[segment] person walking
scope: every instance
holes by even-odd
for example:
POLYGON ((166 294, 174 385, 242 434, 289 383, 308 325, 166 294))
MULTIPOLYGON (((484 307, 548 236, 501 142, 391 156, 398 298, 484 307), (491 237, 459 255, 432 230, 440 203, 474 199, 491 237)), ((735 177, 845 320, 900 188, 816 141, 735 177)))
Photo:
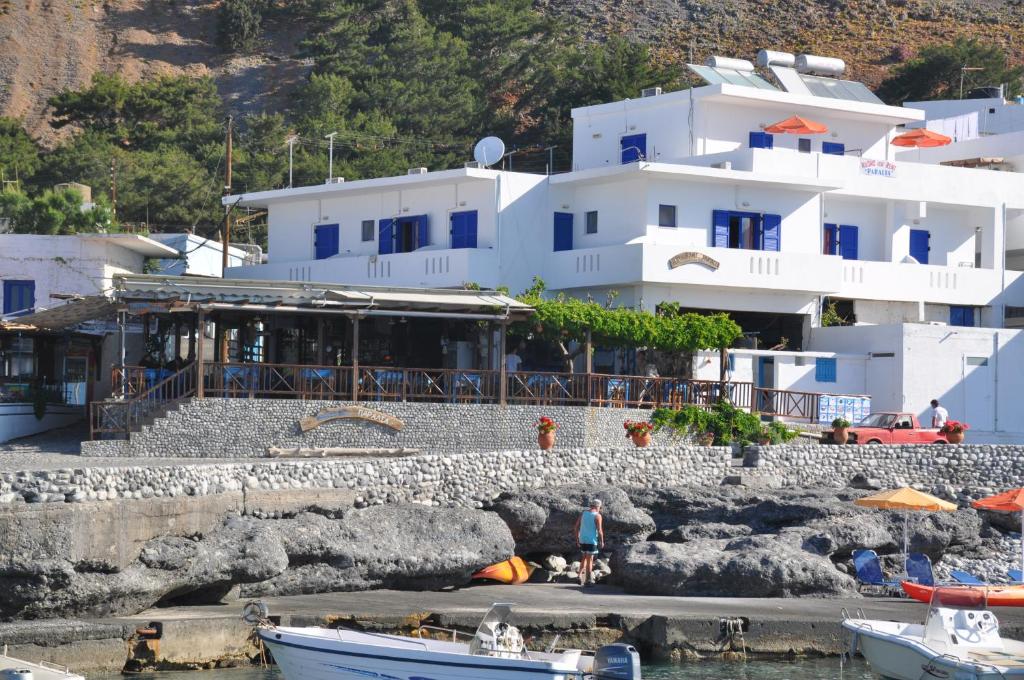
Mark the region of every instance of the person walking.
POLYGON ((946 423, 949 417, 948 410, 941 406, 939 401, 937 399, 933 399, 930 403, 932 411, 931 418, 931 428, 941 429, 946 423))
POLYGON ((581 513, 576 522, 574 530, 576 535, 577 544, 581 551, 581 560, 579 572, 579 580, 581 587, 593 581, 593 565, 594 557, 604 545, 603 521, 601 515, 602 501, 596 498, 590 501, 589 508, 581 513))

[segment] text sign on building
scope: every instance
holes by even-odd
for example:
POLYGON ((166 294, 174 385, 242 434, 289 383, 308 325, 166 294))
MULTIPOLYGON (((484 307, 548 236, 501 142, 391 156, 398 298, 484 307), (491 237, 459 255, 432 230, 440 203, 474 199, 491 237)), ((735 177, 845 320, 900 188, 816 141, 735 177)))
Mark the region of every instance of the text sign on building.
POLYGON ((696 252, 681 252, 671 258, 668 263, 670 269, 674 269, 687 264, 699 264, 707 267, 712 270, 716 270, 720 267, 720 263, 712 258, 702 253, 696 252))
POLYGON ((860 161, 861 173, 866 175, 891 178, 896 177, 896 163, 890 161, 862 158, 860 161))
POLYGON ((397 418, 388 414, 361 406, 346 406, 325 409, 314 415, 302 418, 299 422, 300 428, 303 432, 308 431, 328 422, 341 419, 353 419, 366 421, 378 424, 397 431, 403 430, 404 422, 397 418))

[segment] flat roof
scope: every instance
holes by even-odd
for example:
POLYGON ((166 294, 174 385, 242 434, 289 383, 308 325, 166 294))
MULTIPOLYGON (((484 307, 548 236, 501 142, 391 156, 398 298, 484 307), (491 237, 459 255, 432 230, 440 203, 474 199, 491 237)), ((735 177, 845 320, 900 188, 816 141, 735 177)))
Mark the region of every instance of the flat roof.
POLYGON ((266 207, 273 203, 306 198, 311 200, 376 192, 389 189, 422 188, 447 184, 460 181, 493 181, 506 171, 469 167, 421 173, 375 178, 263 191, 225 196, 222 200, 223 205, 236 205, 240 207, 266 207))
POLYGON ((437 316, 524 319, 534 313, 531 307, 501 292, 468 290, 357 286, 301 281, 222 279, 198 279, 194 277, 125 274, 114 276, 114 298, 123 303, 172 303, 177 309, 198 308, 224 310, 230 309, 273 312, 328 312, 364 316, 394 316, 406 312, 411 314, 424 313, 437 316))
POLYGON ((817 192, 834 190, 843 187, 842 183, 825 179, 791 175, 771 175, 749 171, 718 168, 680 163, 666 163, 641 161, 620 165, 612 165, 570 172, 551 176, 549 181, 553 184, 598 184, 631 175, 637 178, 678 178, 696 182, 736 182, 817 192))
POLYGON ((181 254, 178 250, 145 236, 136 234, 97 234, 77 234, 78 237, 90 241, 107 243, 128 249, 147 257, 176 257, 181 254))

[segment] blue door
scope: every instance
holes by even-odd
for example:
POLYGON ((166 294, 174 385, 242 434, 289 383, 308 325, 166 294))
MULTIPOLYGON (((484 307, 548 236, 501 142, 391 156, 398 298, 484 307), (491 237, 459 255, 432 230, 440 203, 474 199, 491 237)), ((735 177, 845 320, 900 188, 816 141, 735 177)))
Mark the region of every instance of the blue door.
POLYGON ((847 225, 839 225, 839 249, 838 253, 846 260, 858 260, 858 242, 859 230, 857 226, 847 225))
POLYGON ((773 135, 762 131, 753 131, 749 133, 749 147, 754 148, 773 149, 773 135))
POLYGON ((554 251, 561 251, 572 250, 573 244, 573 214, 569 213, 556 212, 554 215, 554 251))
POLYGON ((477 248, 477 211, 462 211, 452 213, 450 219, 451 248, 455 249, 472 248, 477 248))
POLYGON ((781 238, 781 216, 777 215, 766 214, 762 216, 761 225, 761 237, 760 241, 761 249, 765 251, 779 251, 781 238))
POLYGON ((34 289, 35 285, 33 280, 7 280, 3 282, 3 314, 13 314, 17 312, 31 312, 34 307, 34 289))
POLYGON ((624 164, 630 163, 647 158, 646 145, 646 133, 627 135, 622 137, 620 141, 621 149, 621 163, 624 164))
POLYGON ((712 245, 716 247, 729 248, 730 224, 730 219, 731 215, 730 211, 720 210, 713 210, 713 217, 712 245))
POLYGON ((823 254, 830 255, 835 255, 839 254, 838 237, 838 226, 835 224, 826 223, 824 226, 824 231, 823 254))
POLYGON ((395 224, 395 220, 391 218, 385 218, 378 221, 379 223, 378 254, 390 254, 394 252, 395 224))
POLYGON ((950 306, 950 319, 949 326, 971 327, 975 327, 974 314, 974 308, 965 306, 950 306))
POLYGON ((328 225, 317 225, 314 230, 314 239, 315 259, 320 260, 339 254, 339 224, 330 224, 328 225))
POLYGON ((414 217, 416 225, 416 241, 412 250, 424 247, 430 244, 429 237, 429 223, 427 215, 420 215, 414 217))
POLYGON ((910 229, 910 236, 909 255, 922 264, 928 264, 930 247, 929 248, 930 233, 926 230, 910 229))

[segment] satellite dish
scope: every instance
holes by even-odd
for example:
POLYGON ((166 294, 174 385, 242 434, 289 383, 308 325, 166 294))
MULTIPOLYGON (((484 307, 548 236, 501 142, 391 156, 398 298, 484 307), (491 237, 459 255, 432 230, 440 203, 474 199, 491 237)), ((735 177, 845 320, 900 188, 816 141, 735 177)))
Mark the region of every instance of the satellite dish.
POLYGON ((505 150, 504 142, 499 138, 494 136, 490 136, 482 139, 477 142, 474 148, 474 158, 481 166, 488 167, 499 161, 504 156, 505 150))

